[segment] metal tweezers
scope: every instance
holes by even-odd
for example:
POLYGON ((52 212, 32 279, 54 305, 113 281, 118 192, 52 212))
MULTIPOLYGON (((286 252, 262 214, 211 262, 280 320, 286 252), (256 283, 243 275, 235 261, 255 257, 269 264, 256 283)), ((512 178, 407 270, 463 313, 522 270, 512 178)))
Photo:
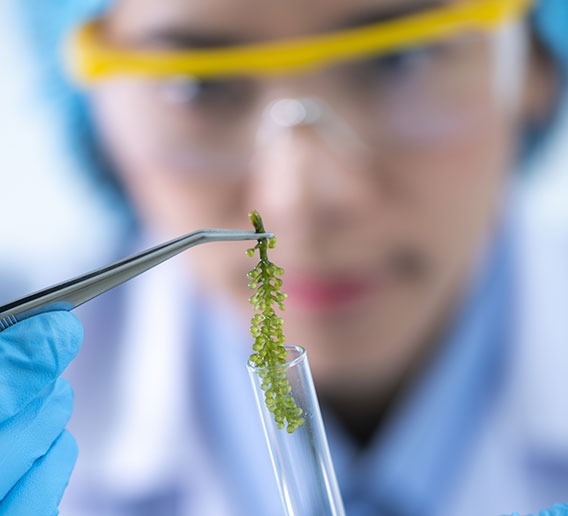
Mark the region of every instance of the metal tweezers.
POLYGON ((218 241, 229 241, 256 240, 273 237, 272 232, 259 233, 251 231, 220 229, 202 229, 177 238, 77 277, 41 290, 4 305, 0 307, 0 332, 22 320, 37 314, 57 310, 70 310, 131 279, 187 249, 200 244, 218 241))

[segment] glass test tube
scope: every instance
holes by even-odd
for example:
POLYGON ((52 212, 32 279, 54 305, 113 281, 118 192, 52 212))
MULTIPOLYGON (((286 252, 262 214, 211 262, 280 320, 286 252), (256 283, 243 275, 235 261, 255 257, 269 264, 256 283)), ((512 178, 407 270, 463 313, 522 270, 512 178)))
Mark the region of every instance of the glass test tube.
POLYGON ((263 425, 282 502, 287 516, 344 516, 344 509, 331 458, 318 402, 305 349, 298 346, 286 346, 287 352, 286 363, 277 367, 285 372, 291 387, 291 393, 297 404, 303 411, 304 424, 300 426, 291 434, 284 429, 279 429, 265 403, 265 394, 261 387, 261 375, 266 369, 249 362, 248 367, 263 425))

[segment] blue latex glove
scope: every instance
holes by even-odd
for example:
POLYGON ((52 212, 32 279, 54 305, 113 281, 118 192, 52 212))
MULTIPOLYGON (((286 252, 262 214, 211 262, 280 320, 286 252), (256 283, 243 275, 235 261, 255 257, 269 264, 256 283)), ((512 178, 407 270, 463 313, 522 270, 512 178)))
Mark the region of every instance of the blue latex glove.
POLYGON ((59 376, 79 350, 82 337, 82 328, 77 318, 68 312, 52 312, 27 319, 0 333, 0 516, 53 516, 58 514, 58 506, 76 460, 77 448, 74 439, 65 429, 72 411, 73 395, 70 385, 59 376))
MULTIPOLYGON (((568 506, 567 502, 562 504, 556 504, 549 509, 542 511, 537 514, 531 516, 568 516, 568 506)), ((510 516, 520 516, 519 513, 515 513, 510 516)))
POLYGON ((564 504, 556 504, 549 509, 539 512, 536 516, 568 516, 568 504, 562 503, 564 504))

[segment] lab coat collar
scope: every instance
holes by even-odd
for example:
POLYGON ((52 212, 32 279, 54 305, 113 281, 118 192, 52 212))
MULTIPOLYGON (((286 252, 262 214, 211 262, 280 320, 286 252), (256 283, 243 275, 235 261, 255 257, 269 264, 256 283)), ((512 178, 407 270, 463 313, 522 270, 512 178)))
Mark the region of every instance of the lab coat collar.
POLYGON ((194 303, 193 341, 200 343, 194 350, 193 361, 194 378, 199 385, 198 402, 199 425, 207 443, 214 451, 213 459, 222 465, 222 477, 225 482, 228 497, 232 500, 236 514, 280 514, 281 503, 253 391, 246 367, 252 344, 246 321, 230 304, 220 297, 213 298, 200 295, 200 303, 194 303))
POLYGON ((183 301, 180 289, 172 288, 183 274, 176 261, 170 261, 136 279, 132 280, 128 286, 126 309, 124 316, 124 338, 120 349, 114 350, 118 355, 119 382, 116 386, 115 402, 120 409, 107 424, 109 439, 100 456, 99 470, 107 489, 127 496, 158 489, 170 482, 175 475, 174 466, 178 461, 174 455, 182 446, 182 439, 185 396, 184 379, 186 375, 182 331, 179 321, 183 319, 183 301))
POLYGON ((511 390, 528 449, 533 449, 533 458, 538 454, 539 460, 565 464, 563 468, 568 468, 568 411, 560 408, 568 390, 568 379, 566 359, 568 350, 568 245, 567 216, 563 222, 553 210, 543 210, 532 195, 522 191, 523 196, 520 200, 515 254, 517 258, 515 270, 516 300, 515 318, 517 350, 514 363, 514 374, 511 384, 511 390))

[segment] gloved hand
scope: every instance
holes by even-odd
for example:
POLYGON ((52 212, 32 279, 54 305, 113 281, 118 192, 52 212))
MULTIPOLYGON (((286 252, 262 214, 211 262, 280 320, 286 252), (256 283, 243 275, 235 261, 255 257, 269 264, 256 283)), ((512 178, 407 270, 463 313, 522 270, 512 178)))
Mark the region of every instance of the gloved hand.
MULTIPOLYGON (((556 504, 549 509, 542 511, 537 514, 531 516, 568 516, 568 503, 564 503, 562 504, 556 504)), ((512 516, 520 516, 518 512, 511 515, 512 516)))
POLYGON ((77 318, 68 312, 53 312, 34 316, 0 332, 0 516, 52 516, 58 514, 58 506, 76 460, 77 448, 73 437, 64 429, 72 411, 73 394, 69 384, 59 376, 78 351, 82 337, 82 328, 77 318))

